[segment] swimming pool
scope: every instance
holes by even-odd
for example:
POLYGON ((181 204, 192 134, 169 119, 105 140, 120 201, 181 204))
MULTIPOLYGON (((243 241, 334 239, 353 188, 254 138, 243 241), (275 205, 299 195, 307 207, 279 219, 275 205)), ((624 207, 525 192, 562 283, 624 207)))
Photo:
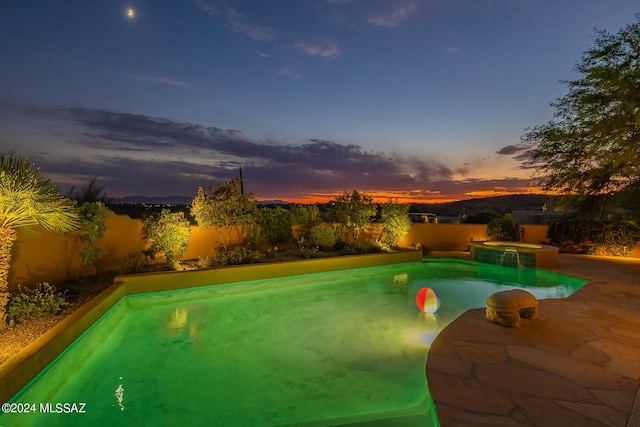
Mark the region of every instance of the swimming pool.
POLYGON ((312 425, 364 423, 382 419, 401 418, 406 425, 438 424, 424 376, 428 347, 440 330, 460 314, 471 307, 483 307, 487 296, 499 290, 523 287, 539 298, 566 297, 583 285, 585 281, 537 269, 517 269, 466 262, 442 260, 366 268, 125 297, 11 401, 37 404, 35 413, 1 415, 0 425, 184 425, 312 425), (415 304, 415 293, 426 285, 436 290, 443 302, 435 315, 420 314, 415 304), (41 413, 40 403, 85 403, 84 413, 41 413))

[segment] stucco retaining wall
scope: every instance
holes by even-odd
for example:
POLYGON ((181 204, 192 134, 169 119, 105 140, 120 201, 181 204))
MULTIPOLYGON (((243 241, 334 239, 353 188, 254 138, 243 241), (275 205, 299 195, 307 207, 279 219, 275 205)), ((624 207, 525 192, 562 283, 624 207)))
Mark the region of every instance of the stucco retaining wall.
MULTIPOLYGON (((12 251, 13 258, 9 275, 9 291, 15 291, 18 284, 31 287, 40 282, 59 284, 78 277, 116 270, 122 257, 144 250, 147 243, 142 239, 142 221, 110 212, 107 221, 107 230, 105 238, 97 245, 104 250, 104 255, 96 265, 80 266, 81 247, 76 233, 58 234, 51 232, 43 232, 36 238, 27 238, 20 233, 12 251)), ((408 234, 399 244, 404 247, 410 247, 422 244, 426 251, 467 251, 470 241, 486 240, 486 224, 448 224, 414 223, 408 234)), ((214 228, 204 230, 197 226, 192 226, 190 243, 183 259, 193 259, 214 254, 222 242, 214 228)), ((524 225, 524 242, 540 244, 547 240, 548 225, 524 225)), ((362 234, 361 239, 374 239, 379 237, 381 224, 372 224, 371 228, 362 234)), ((232 245, 241 241, 243 236, 234 232, 231 236, 232 245)), ((640 243, 629 255, 633 257, 640 257, 640 243)))

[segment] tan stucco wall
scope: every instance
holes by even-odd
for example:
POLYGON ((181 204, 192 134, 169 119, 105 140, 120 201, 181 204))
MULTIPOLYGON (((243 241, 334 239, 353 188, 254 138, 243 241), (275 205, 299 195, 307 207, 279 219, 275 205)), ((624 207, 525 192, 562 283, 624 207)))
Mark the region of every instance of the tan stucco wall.
MULTIPOLYGON (((12 251, 13 258, 9 278, 10 291, 15 291, 17 285, 32 286, 37 283, 47 281, 56 285, 78 276, 95 274, 96 272, 116 270, 119 264, 118 260, 126 255, 144 250, 146 242, 142 238, 142 221, 110 212, 107 221, 107 229, 106 236, 98 245, 104 249, 104 257, 99 261, 97 270, 92 264, 78 268, 80 261, 80 244, 75 233, 61 234, 50 232, 43 232, 36 238, 27 238, 20 233, 12 251)), ((411 247, 411 243, 423 245, 425 251, 463 251, 468 249, 468 245, 471 240, 486 240, 486 225, 478 224, 448 224, 414 223, 408 234, 399 244, 404 247, 411 247)), ((184 259, 193 259, 213 254, 221 244, 221 240, 214 228, 204 230, 196 226, 192 226, 190 243, 184 259)), ((547 239, 548 225, 524 225, 524 243, 544 243, 547 239)), ((362 234, 361 239, 376 238, 380 235, 381 224, 372 224, 372 228, 362 234)), ((640 243, 629 255, 640 258, 640 243)), ((234 231, 231 237, 231 242, 236 243, 242 240, 234 231)))
POLYGON ((98 269, 91 263, 78 269, 80 265, 81 247, 77 234, 73 232, 65 234, 43 231, 36 238, 28 238, 19 232, 18 237, 12 248, 12 261, 9 276, 10 291, 20 284, 30 286, 36 283, 46 281, 56 284, 78 275, 90 275, 102 271, 108 271, 116 269, 118 265, 118 259, 126 254, 134 253, 143 249, 145 244, 141 237, 142 221, 134 220, 125 215, 119 215, 109 212, 105 237, 97 245, 104 250, 104 256, 98 261, 98 269))
MULTIPOLYGON (((189 244, 184 259, 193 259, 211 255, 216 252, 217 248, 222 245, 222 240, 214 228, 209 228, 205 230, 197 226, 192 226, 189 244)), ((241 233, 246 233, 248 230, 241 231, 240 236, 237 230, 231 232, 230 240, 230 244, 234 244, 243 240, 245 236, 241 233)))
POLYGON ((467 250, 470 240, 486 240, 486 225, 468 224, 444 224, 422 223, 414 223, 406 237, 400 241, 400 245, 410 247, 412 242, 415 245, 422 244, 425 251, 435 250, 436 251, 462 251, 467 250))
MULTIPOLYGON (((104 250, 104 256, 99 260, 97 268, 92 263, 80 267, 81 246, 76 232, 72 232, 65 234, 43 231, 35 238, 28 238, 20 232, 12 250, 12 262, 9 277, 10 291, 14 291, 18 285, 31 286, 40 282, 48 282, 58 284, 75 277, 116 270, 121 257, 145 250, 146 243, 142 236, 142 219, 132 219, 126 215, 118 215, 110 211, 107 220, 107 228, 106 235, 97 245, 104 250)), ((223 241, 213 227, 204 230, 197 226, 192 226, 190 242, 184 259, 193 259, 214 254, 223 241)), ((242 240, 244 236, 238 236, 238 231, 232 231, 230 241, 232 245, 242 240)))

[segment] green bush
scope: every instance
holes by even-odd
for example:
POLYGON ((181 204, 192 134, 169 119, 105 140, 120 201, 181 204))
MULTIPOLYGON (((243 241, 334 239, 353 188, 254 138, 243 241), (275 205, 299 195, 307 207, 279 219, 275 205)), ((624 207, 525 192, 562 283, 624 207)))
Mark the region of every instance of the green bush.
POLYGON ((317 225, 311 228, 309 238, 309 245, 312 247, 317 247, 322 250, 329 250, 333 248, 336 243, 336 234, 334 230, 321 225, 317 225))
POLYGON ((248 248, 252 248, 256 250, 260 250, 260 249, 264 244, 267 240, 266 234, 263 228, 260 224, 255 224, 251 226, 249 235, 247 239, 245 239, 245 243, 248 248))
POLYGON ((295 256, 305 259, 316 258, 320 256, 320 249, 316 246, 309 247, 301 244, 296 244, 293 249, 295 256))
POLYGON ((144 253, 140 252, 136 252, 122 256, 118 260, 119 267, 118 265, 117 272, 120 274, 124 274, 137 273, 143 270, 146 261, 146 257, 144 253))
POLYGON ((550 224, 548 235, 552 244, 559 247, 566 252, 571 252, 589 254, 616 255, 623 255, 632 250, 640 240, 640 229, 634 223, 626 221, 600 221, 576 219, 556 220, 550 224))
POLYGON ((505 214, 503 218, 496 218, 490 221, 487 227, 486 236, 493 240, 500 241, 518 242, 520 239, 520 226, 515 222, 510 214, 505 214))
POLYGON ((266 207, 259 210, 259 216, 258 220, 259 224, 262 228, 265 238, 270 245, 273 245, 286 242, 291 238, 293 221, 293 217, 290 211, 278 206, 279 207, 266 207))
POLYGON ((264 259, 264 255, 260 252, 244 248, 241 248, 229 251, 221 251, 212 256, 201 257, 198 261, 198 266, 202 268, 207 268, 217 266, 239 265, 244 264, 259 263, 264 259))
POLYGON ((317 205, 294 205, 291 210, 292 223, 299 227, 300 237, 308 237, 311 229, 315 226, 321 223, 320 211, 317 205))
POLYGON ((10 295, 6 308, 7 322, 11 326, 22 320, 40 318, 58 314, 66 303, 64 293, 59 291, 53 286, 46 282, 37 284, 35 288, 29 289, 19 287, 19 292, 10 295))
POLYGON ((242 182, 238 177, 214 187, 210 186, 206 189, 199 187, 197 194, 191 205, 190 213, 203 230, 213 226, 221 241, 225 251, 230 250, 231 233, 235 230, 240 234, 241 227, 256 224, 256 217, 257 203, 252 193, 244 193, 242 189, 242 182))
POLYGON ((152 258, 157 252, 162 252, 166 255, 168 265, 172 265, 175 258, 185 255, 190 239, 190 223, 184 216, 183 212, 173 212, 163 208, 159 215, 152 215, 145 219, 143 225, 143 233, 149 244, 149 251, 152 258))
POLYGON ((277 246, 267 248, 264 252, 264 254, 267 259, 274 259, 277 257, 279 249, 277 246))
POLYGON ((364 193, 353 189, 352 193, 345 192, 337 197, 331 202, 332 206, 332 216, 334 223, 338 225, 342 228, 343 232, 350 236, 352 242, 357 242, 360 235, 370 224, 376 215, 377 207, 373 202, 373 197, 364 193))
POLYGON ((389 247, 397 247, 401 239, 405 237, 411 228, 412 224, 408 214, 409 206, 397 204, 390 201, 382 206, 381 211, 381 219, 383 222, 382 233, 382 237, 389 247))
POLYGON ((82 245, 81 260, 81 265, 85 265, 91 261, 97 264, 97 260, 103 256, 103 250, 97 247, 97 243, 104 237, 107 229, 106 221, 108 216, 109 211, 101 201, 87 202, 80 204, 77 208, 80 218, 80 227, 78 230, 79 239, 82 245))
POLYGON ((213 256, 205 256, 199 258, 197 264, 199 268, 209 268, 215 266, 215 260, 213 256))
POLYGON ((372 253, 387 252, 388 250, 388 245, 378 241, 363 241, 361 242, 352 242, 345 245, 340 251, 340 255, 351 255, 372 253))

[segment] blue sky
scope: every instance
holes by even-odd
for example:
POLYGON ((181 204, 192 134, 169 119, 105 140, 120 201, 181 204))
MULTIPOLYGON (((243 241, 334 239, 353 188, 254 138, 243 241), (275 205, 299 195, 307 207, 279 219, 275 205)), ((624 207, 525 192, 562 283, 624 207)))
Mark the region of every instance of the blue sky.
POLYGON ((633 21, 640 8, 636 0, 189 0, 122 0, 0 1, 0 64, 0 152, 16 151, 26 156, 64 189, 74 184, 82 186, 94 175, 112 196, 145 195, 194 195, 198 186, 215 185, 236 175, 241 164, 246 186, 257 198, 303 201, 325 200, 340 192, 356 189, 384 198, 391 195, 401 201, 445 201, 483 196, 537 191, 530 181, 532 171, 522 168, 520 138, 526 128, 553 119, 549 103, 567 92, 560 80, 574 78, 573 68, 583 52, 593 45, 594 28, 615 32, 633 21))

